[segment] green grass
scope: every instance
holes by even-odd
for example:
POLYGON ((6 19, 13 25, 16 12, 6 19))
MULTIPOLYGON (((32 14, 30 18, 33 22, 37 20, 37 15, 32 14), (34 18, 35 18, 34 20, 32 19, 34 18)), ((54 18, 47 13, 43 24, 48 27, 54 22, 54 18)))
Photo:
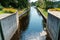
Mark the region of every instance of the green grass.
POLYGON ((48 9, 51 11, 60 11, 60 8, 51 8, 53 9, 48 9))
POLYGON ((44 16, 46 19, 48 17, 48 13, 45 9, 39 8, 38 9, 44 16))
POLYGON ((20 10, 11 8, 2 8, 4 9, 0 10, 0 14, 8 13, 12 13, 10 12, 15 13, 16 11, 17 10, 18 10, 18 14, 22 14, 27 8, 25 8, 20 10))
POLYGON ((4 14, 4 12, 2 11, 0 11, 0 14, 4 14))

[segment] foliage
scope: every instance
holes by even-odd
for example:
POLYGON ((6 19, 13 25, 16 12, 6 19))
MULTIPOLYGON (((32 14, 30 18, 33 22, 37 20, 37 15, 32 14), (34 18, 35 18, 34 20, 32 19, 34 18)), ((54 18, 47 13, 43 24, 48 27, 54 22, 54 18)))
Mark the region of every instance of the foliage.
POLYGON ((55 11, 60 11, 60 8, 53 8, 51 9, 48 10, 55 11))
POLYGON ((35 6, 35 2, 33 2, 32 1, 31 6, 35 6))
POLYGON ((55 2, 51 1, 43 0, 38 0, 38 3, 35 4, 37 4, 36 7, 37 5, 41 8, 45 8, 46 10, 50 8, 58 8, 56 7, 60 8, 60 1, 55 2))
POLYGON ((0 3, 0 10, 4 9, 3 8, 3 7, 0 3))
POLYGON ((28 0, 18 0, 18 7, 22 9, 22 8, 26 7, 24 8, 28 7, 28 0))
POLYGON ((50 1, 46 1, 46 9, 53 8, 54 6, 53 5, 54 3, 50 1))
POLYGON ((18 10, 18 14, 24 13, 23 12, 27 9, 25 8, 21 10, 18 10))
POLYGON ((58 2, 54 2, 54 3, 56 7, 56 8, 60 8, 60 1, 56 1, 58 2))
POLYGON ((0 14, 4 14, 4 12, 2 11, 0 11, 0 14))
POLYGON ((41 0, 40 3, 40 7, 42 8, 46 8, 46 5, 45 0, 41 0))
POLYGON ((38 0, 36 3, 35 1, 35 4, 38 8, 40 5, 38 4, 40 4, 38 0))
POLYGON ((48 12, 44 9, 38 7, 38 9, 44 16, 46 19, 48 16, 48 12))
POLYGON ((3 11, 6 13, 12 13, 16 12, 16 9, 12 8, 3 8, 3 11))
MULTIPOLYGON (((0 12, 0 14, 9 13, 15 13, 17 10, 18 9, 12 8, 3 8, 0 12)), ((18 10, 18 12, 19 15, 24 12, 27 8, 23 8, 25 9, 18 10)))
POLYGON ((51 1, 46 1, 46 7, 47 9, 52 8, 60 8, 60 1, 53 2, 51 1))
POLYGON ((5 7, 12 7, 21 9, 24 8, 28 7, 28 0, 0 0, 1 5, 5 7))

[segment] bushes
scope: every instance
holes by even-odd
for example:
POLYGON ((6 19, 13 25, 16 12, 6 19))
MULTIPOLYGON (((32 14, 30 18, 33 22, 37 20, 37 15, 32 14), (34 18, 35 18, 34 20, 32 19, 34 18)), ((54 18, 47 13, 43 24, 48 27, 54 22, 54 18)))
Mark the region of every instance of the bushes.
POLYGON ((13 13, 17 11, 16 9, 12 8, 3 8, 3 11, 6 13, 13 13))
POLYGON ((60 11, 60 8, 53 8, 51 9, 48 10, 55 11, 60 11))
POLYGON ((50 1, 47 1, 46 4, 46 9, 53 8, 54 6, 53 5, 54 3, 50 1))
POLYGON ((40 7, 40 4, 39 6, 40 2, 38 1, 36 1, 35 4, 37 7, 40 7))
POLYGON ((28 7, 28 0, 0 0, 0 3, 5 7, 9 7, 10 6, 15 8, 19 8, 20 9, 28 7))
POLYGON ((0 10, 4 9, 3 8, 3 7, 0 3, 0 10))

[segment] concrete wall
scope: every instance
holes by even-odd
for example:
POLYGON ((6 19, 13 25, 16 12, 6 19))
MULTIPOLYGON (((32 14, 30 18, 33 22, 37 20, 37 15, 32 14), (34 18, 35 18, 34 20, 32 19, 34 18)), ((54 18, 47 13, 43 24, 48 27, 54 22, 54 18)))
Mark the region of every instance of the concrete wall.
POLYGON ((18 22, 17 24, 18 19, 17 21, 17 15, 15 14, 13 14, 0 20, 2 29, 3 34, 4 38, 4 40, 10 40, 17 30, 18 28, 18 24, 17 26, 18 22))
POLYGON ((53 15, 49 13, 48 14, 48 19, 47 23, 48 25, 47 29, 49 33, 51 38, 53 39, 51 40, 58 40, 59 33, 60 23, 60 19, 53 15))
POLYGON ((2 37, 0 32, 0 40, 2 40, 2 37))

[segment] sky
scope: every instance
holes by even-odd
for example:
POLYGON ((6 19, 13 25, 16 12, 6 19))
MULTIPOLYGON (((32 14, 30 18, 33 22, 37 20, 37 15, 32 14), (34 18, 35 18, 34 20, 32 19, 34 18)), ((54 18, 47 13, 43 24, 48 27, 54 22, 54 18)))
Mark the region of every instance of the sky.
POLYGON ((30 2, 36 2, 38 0, 30 0, 30 2))

